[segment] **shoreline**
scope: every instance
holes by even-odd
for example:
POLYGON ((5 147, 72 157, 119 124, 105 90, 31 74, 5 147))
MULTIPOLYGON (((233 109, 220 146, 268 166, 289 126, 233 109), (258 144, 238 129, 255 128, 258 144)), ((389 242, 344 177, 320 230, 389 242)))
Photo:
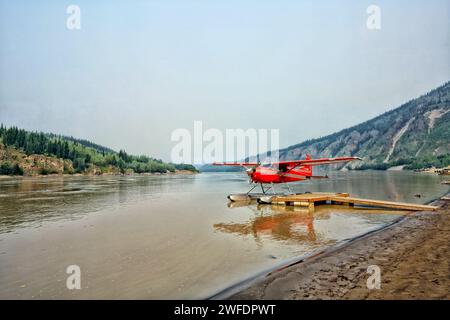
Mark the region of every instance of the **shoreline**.
POLYGON ((318 249, 306 254, 282 261, 277 265, 258 272, 254 275, 221 290, 213 295, 209 296, 207 299, 213 300, 232 299, 239 299, 233 297, 258 284, 268 277, 271 276, 278 274, 277 273, 300 264, 307 263, 312 259, 325 255, 332 254, 337 251, 356 241, 376 233, 381 232, 401 222, 407 217, 404 215, 381 227, 349 239, 345 239, 337 242, 331 246, 323 249, 318 249))
POLYGON ((114 173, 92 174, 77 173, 71 174, 66 173, 62 174, 50 174, 44 175, 40 174, 36 175, 0 175, 0 179, 15 178, 43 178, 50 177, 48 178, 61 177, 84 177, 82 176, 91 177, 114 176, 157 176, 162 175, 160 176, 173 175, 195 175, 201 172, 195 172, 187 170, 178 170, 174 172, 158 173, 159 172, 148 173, 138 173, 128 174, 114 173))
POLYGON ((258 299, 412 299, 429 298, 450 299, 450 270, 449 266, 450 260, 450 204, 448 200, 443 200, 449 193, 429 203, 440 206, 437 212, 416 212, 403 216, 380 228, 351 239, 342 241, 327 249, 316 251, 304 256, 291 259, 270 270, 266 270, 227 288, 213 295, 208 299, 231 299, 235 300, 258 299), (369 275, 366 268, 370 265, 378 265, 381 270, 381 290, 368 290, 365 284, 369 275))

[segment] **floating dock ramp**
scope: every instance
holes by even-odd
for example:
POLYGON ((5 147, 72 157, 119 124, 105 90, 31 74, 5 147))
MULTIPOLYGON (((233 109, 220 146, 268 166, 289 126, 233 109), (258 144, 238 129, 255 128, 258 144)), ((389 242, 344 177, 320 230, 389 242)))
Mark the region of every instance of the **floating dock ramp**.
MULTIPOLYGON (((303 194, 281 195, 265 195, 256 197, 258 202, 264 204, 282 205, 291 206, 300 206, 312 209, 317 205, 325 204, 346 205, 352 206, 357 205, 381 208, 386 208, 399 210, 418 211, 433 211, 438 209, 438 207, 434 206, 409 203, 378 200, 350 197, 350 195, 346 193, 301 193, 303 194)), ((239 197, 235 197, 235 199, 239 199, 239 197)))

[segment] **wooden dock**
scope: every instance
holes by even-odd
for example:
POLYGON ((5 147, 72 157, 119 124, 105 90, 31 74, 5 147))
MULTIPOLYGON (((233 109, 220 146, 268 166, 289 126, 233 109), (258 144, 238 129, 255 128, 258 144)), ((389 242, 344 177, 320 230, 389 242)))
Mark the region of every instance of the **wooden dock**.
POLYGON ((344 193, 301 193, 303 194, 281 195, 275 195, 271 196, 266 194, 257 198, 257 202, 261 203, 277 205, 296 206, 306 207, 313 210, 315 206, 323 204, 348 205, 351 206, 358 205, 363 206, 401 210, 416 211, 433 211, 438 209, 438 207, 434 206, 409 203, 378 200, 376 200, 352 197, 348 194, 344 193))

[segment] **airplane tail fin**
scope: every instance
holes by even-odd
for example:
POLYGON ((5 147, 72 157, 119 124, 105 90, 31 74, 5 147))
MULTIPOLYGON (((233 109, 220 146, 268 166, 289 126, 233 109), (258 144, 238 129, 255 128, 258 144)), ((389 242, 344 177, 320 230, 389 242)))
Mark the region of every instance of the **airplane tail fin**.
MULTIPOLYGON (((309 176, 312 176, 312 166, 310 165, 304 165, 303 167, 305 171, 309 173, 309 176)), ((306 154, 306 155, 305 159, 307 160, 311 160, 311 156, 310 154, 306 154)))

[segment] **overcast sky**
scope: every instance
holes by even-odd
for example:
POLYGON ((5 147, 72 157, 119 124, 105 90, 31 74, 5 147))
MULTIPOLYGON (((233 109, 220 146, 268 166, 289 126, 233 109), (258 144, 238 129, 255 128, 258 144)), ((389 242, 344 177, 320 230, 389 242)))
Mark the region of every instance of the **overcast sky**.
POLYGON ((450 80, 450 2, 446 0, 418 1, 282 1, 240 0, 78 1, 15 1, 0 1, 0 122, 29 129, 71 135, 135 154, 146 154, 168 160, 174 143, 170 141, 171 132, 178 128, 193 129, 193 120, 202 120, 205 128, 280 128, 280 147, 331 133, 366 120, 395 107, 450 80), (70 30, 66 28, 67 8, 72 3, 81 8, 81 30, 70 30), (372 3, 381 8, 381 30, 368 30, 366 9, 372 3))

